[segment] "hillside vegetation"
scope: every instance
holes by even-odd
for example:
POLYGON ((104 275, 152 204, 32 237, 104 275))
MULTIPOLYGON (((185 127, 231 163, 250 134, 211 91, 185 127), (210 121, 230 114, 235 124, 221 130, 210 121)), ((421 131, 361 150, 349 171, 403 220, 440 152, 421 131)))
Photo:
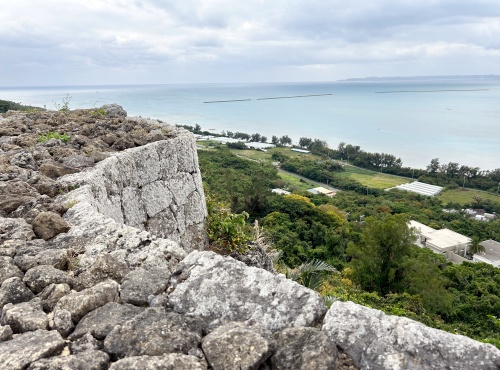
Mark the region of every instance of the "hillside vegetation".
MULTIPOLYGON (((276 267, 291 277, 301 276, 299 281, 318 290, 327 299, 350 300, 394 314, 409 317, 434 327, 500 345, 500 270, 489 265, 466 263, 454 266, 439 255, 412 245, 413 234, 406 225, 407 220, 414 219, 437 228, 447 227, 470 237, 500 240, 500 220, 486 223, 466 218, 459 213, 445 213, 441 209, 454 204, 444 204, 439 198, 430 198, 397 190, 385 191, 361 184, 352 177, 345 179, 349 166, 333 166, 319 157, 298 155, 287 159, 287 149, 281 147, 279 151, 258 152, 259 161, 239 157, 243 151, 230 151, 222 147, 218 149, 199 150, 199 160, 203 179, 211 201, 215 199, 236 214, 244 214, 249 226, 258 220, 269 245, 281 256, 276 262, 276 267), (334 198, 307 193, 287 176, 283 176, 270 162, 281 156, 282 163, 289 161, 296 171, 331 179, 334 185, 341 184, 352 189, 339 192, 334 198), (284 187, 294 192, 284 196, 271 193, 269 188, 284 187), (316 270, 310 266, 319 266, 319 261, 335 268, 335 273, 329 268, 316 270)), ((382 175, 362 170, 357 174, 374 178, 382 175)), ((235 231, 244 232, 240 217, 235 231)), ((251 232, 247 229, 246 240, 252 239, 251 232)), ((225 218, 226 226, 231 224, 231 219, 225 218)), ((500 206, 492 201, 492 207, 500 206)))

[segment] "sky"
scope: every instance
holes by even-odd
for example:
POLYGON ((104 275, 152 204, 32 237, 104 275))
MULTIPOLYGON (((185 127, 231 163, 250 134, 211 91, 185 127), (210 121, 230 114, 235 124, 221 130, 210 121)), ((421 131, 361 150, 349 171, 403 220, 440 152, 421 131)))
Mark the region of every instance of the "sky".
POLYGON ((500 0, 327 0, 58 0, 0 0, 0 86, 95 85, 118 84, 335 81, 349 78, 374 76, 471 75, 500 74, 500 0))

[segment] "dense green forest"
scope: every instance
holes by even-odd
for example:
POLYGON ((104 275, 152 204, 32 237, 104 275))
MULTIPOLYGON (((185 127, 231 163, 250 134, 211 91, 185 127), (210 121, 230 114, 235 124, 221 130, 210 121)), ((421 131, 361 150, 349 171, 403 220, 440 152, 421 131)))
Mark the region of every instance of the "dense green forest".
MULTIPOLYGON (((289 276, 302 276, 298 281, 317 289, 325 298, 349 300, 383 310, 387 313, 406 316, 444 330, 465 335, 500 346, 500 270, 489 265, 468 263, 453 265, 441 256, 412 245, 413 233, 407 226, 407 220, 414 219, 436 228, 446 227, 471 237, 500 240, 500 221, 480 222, 465 217, 459 213, 444 213, 443 209, 454 204, 443 204, 437 199, 394 190, 388 192, 367 188, 350 180, 353 189, 340 192, 333 198, 298 191, 285 196, 272 193, 270 188, 284 185, 276 168, 265 162, 258 162, 240 158, 224 148, 199 151, 199 162, 208 196, 209 222, 217 226, 211 228, 212 241, 222 247, 243 250, 246 241, 252 239, 252 225, 256 219, 263 228, 268 244, 282 255, 275 266, 289 276), (322 279, 319 284, 309 285, 314 279, 305 278, 303 270, 322 279), (336 269, 304 269, 304 266, 320 266, 320 261, 336 269)), ((342 168, 331 161, 292 160, 272 158, 289 164, 288 170, 334 183, 342 168)))
POLYGON ((43 109, 41 108, 24 105, 10 101, 0 99, 0 113, 5 113, 9 110, 27 111, 32 110, 39 109, 43 109))

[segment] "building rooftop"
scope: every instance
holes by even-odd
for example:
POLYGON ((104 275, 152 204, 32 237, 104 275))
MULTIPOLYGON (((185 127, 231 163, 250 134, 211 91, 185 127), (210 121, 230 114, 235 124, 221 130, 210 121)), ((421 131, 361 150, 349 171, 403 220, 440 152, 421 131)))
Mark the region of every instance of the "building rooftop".
POLYGON ((416 193, 423 195, 430 196, 434 196, 440 193, 443 189, 443 187, 437 186, 416 181, 414 181, 414 182, 402 184, 395 187, 395 188, 416 193))
POLYGON ((297 152, 305 154, 309 154, 310 152, 310 151, 297 148, 292 148, 291 150, 295 152, 297 152))
POLYGON ((444 250, 457 246, 464 245, 468 244, 471 240, 471 239, 461 234, 455 232, 451 230, 445 228, 445 229, 436 230, 427 237, 429 238, 428 243, 433 245, 436 249, 444 250))
POLYGON ((329 189, 327 189, 323 187, 315 187, 317 188, 308 189, 307 191, 313 194, 322 194, 331 197, 336 195, 336 192, 329 189))
POLYGON ((428 226, 419 222, 412 220, 411 219, 408 223, 408 225, 409 227, 417 229, 417 233, 418 232, 421 234, 426 234, 431 233, 436 231, 435 229, 428 226))
POLYGON ((275 193, 283 195, 287 195, 291 194, 290 192, 282 189, 277 188, 270 190, 274 193, 275 193))

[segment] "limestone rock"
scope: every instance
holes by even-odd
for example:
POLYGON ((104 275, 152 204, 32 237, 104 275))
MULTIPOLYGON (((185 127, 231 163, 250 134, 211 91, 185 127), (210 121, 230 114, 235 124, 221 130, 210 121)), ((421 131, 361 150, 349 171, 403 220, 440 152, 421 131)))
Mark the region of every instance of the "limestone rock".
POLYGON ((63 337, 67 337, 74 329, 74 325, 71 318, 71 314, 66 310, 58 310, 54 312, 53 319, 53 328, 57 330, 63 337))
POLYGON ((125 262, 119 260, 108 253, 99 254, 92 266, 87 270, 79 275, 75 280, 75 289, 80 290, 91 287, 98 283, 108 279, 116 280, 119 284, 124 276, 128 274, 130 270, 125 262))
POLYGON ((50 197, 54 197, 59 194, 62 189, 59 183, 52 179, 44 175, 40 174, 36 174, 28 180, 28 184, 32 186, 41 194, 47 195, 50 197))
POLYGON ((206 370, 206 366, 204 366, 197 361, 196 357, 180 354, 166 354, 168 355, 156 356, 135 356, 122 359, 112 364, 109 369, 112 370, 206 370))
POLYGON ((115 302, 119 300, 118 291, 119 285, 114 281, 108 280, 98 284, 91 288, 86 289, 79 292, 70 294, 61 298, 57 304, 55 310, 61 309, 66 310, 71 313, 71 317, 74 323, 78 323, 83 316, 99 307, 104 305, 109 302, 115 302))
POLYGON ((258 324, 271 331, 277 331, 290 326, 314 326, 322 319, 327 310, 321 298, 317 293, 281 276, 276 275, 264 270, 247 266, 229 257, 223 257, 211 252, 191 252, 181 263, 177 272, 172 276, 171 283, 176 287, 169 299, 174 311, 191 316, 203 318, 212 327, 216 327, 231 321, 238 321, 258 324))
POLYGON ((39 169, 42 174, 52 179, 56 179, 62 176, 73 173, 78 172, 78 170, 58 163, 53 161, 46 161, 41 165, 39 169))
POLYGON ((431 328, 407 318, 387 315, 380 311, 349 302, 342 302, 338 301, 333 303, 325 318, 322 330, 326 335, 350 356, 357 367, 364 369, 458 369, 500 369, 500 350, 491 345, 478 342, 466 337, 449 333, 431 328))
POLYGON ((7 326, 0 326, 0 342, 6 341, 12 339, 13 332, 9 325, 5 325, 7 326))
POLYGON ((125 118, 127 115, 127 113, 120 105, 116 104, 106 104, 108 105, 104 105, 100 108, 107 112, 106 113, 107 117, 114 118, 125 118))
POLYGON ((48 265, 42 265, 40 266, 34 267, 27 271, 24 277, 24 281, 27 286, 36 294, 42 291, 43 289, 51 284, 58 284, 62 283, 70 285, 73 285, 73 279, 67 272, 57 269, 52 266, 48 265))
POLYGON ((38 214, 34 220, 33 227, 36 236, 42 239, 47 240, 52 238, 57 235, 61 233, 67 232, 69 230, 69 226, 60 215, 54 212, 42 212, 38 214))
POLYGON ((36 161, 35 160, 33 156, 29 151, 23 150, 13 155, 12 155, 10 159, 10 163, 15 166, 34 170, 37 169, 36 161))
POLYGON ((36 298, 28 302, 25 302, 14 305, 12 304, 8 304, 3 307, 3 312, 1 318, 1 325, 9 325, 14 333, 22 333, 30 331, 35 331, 39 329, 48 329, 48 319, 46 315, 42 310, 41 303, 39 298, 36 298))
POLYGON ((17 277, 13 277, 8 279, 7 279, 1 284, 0 291, 0 310, 5 305, 9 303, 15 304, 30 301, 35 295, 26 286, 23 282, 21 278, 17 277))
POLYGON ((64 283, 59 284, 51 284, 44 288, 38 295, 41 300, 43 310, 46 312, 52 311, 60 299, 66 295, 70 294, 71 289, 69 285, 64 283))
POLYGON ((23 271, 27 272, 26 271, 34 267, 42 265, 49 265, 57 269, 62 270, 66 270, 69 264, 71 255, 70 251, 67 249, 46 249, 39 252, 35 250, 32 254, 28 253, 22 254, 18 253, 14 259, 14 263, 23 271))
POLYGON ((18 267, 14 265, 13 260, 11 257, 4 256, 0 256, 0 284, 2 284, 5 280, 13 277, 17 277, 21 278, 23 277, 23 273, 21 271, 18 267))
POLYGON ((261 328, 257 327, 250 327, 241 323, 232 322, 219 327, 203 338, 202 344, 202 348, 211 367, 218 370, 241 369, 255 370, 270 357, 274 349, 273 344, 265 337, 261 328))
POLYGON ((1 243, 7 240, 21 240, 26 241, 35 238, 35 235, 32 229, 32 226, 27 223, 24 219, 20 218, 8 218, 0 217, 0 243, 1 243))
POLYGON ((203 324, 200 320, 186 317, 172 312, 166 312, 165 309, 156 307, 147 309, 142 313, 120 326, 117 326, 109 333, 104 342, 104 350, 114 357, 120 358, 132 356, 148 355, 153 356, 159 356, 168 353, 182 353, 187 354, 190 349, 198 347, 200 343, 203 329, 203 324))
POLYGON ((74 154, 64 158, 63 159, 62 163, 66 166, 72 168, 81 169, 92 166, 94 164, 94 160, 91 157, 78 154, 74 154))
POLYGON ((301 370, 315 369, 316 370, 335 370, 338 356, 336 346, 318 328, 298 327, 296 328, 287 328, 276 334, 276 351, 271 358, 272 369, 281 370, 289 369, 292 363, 294 369, 301 370))
POLYGON ((129 273, 122 282, 120 295, 123 302, 125 302, 140 306, 148 305, 148 297, 151 295, 157 295, 165 291, 167 287, 170 275, 167 271, 160 269, 143 270, 139 268, 129 273))
POLYGON ((273 273, 275 273, 272 260, 264 250, 260 246, 251 246, 249 250, 243 253, 236 251, 231 252, 230 255, 233 258, 244 263, 248 266, 261 268, 273 273))
POLYGON ((4 212, 5 214, 9 214, 15 210, 20 206, 25 203, 35 198, 38 194, 36 190, 25 182, 21 181, 17 181, 4 181, 0 182, 0 212, 4 212))
POLYGON ((127 304, 121 304, 114 302, 110 302, 98 308, 84 316, 80 321, 70 338, 71 340, 84 336, 87 332, 97 339, 104 339, 116 325, 122 325, 129 320, 133 319, 136 315, 140 314, 143 310, 142 308, 127 304))
POLYGON ((58 332, 53 331, 37 330, 38 331, 25 333, 16 337, 11 340, 0 342, 0 363, 1 369, 16 370, 20 370, 24 369, 29 365, 39 359, 49 357, 57 354, 65 347, 65 342, 58 332))
POLYGON ((99 350, 101 346, 100 347, 100 342, 97 341, 90 333, 86 333, 85 335, 78 339, 73 341, 70 345, 71 353, 73 354, 77 354, 82 352, 99 350))
POLYGON ((33 363, 29 366, 28 370, 58 370, 62 369, 75 370, 101 370, 107 368, 109 361, 109 357, 106 353, 99 351, 88 351, 74 355, 54 357, 46 359, 39 360, 33 363))

